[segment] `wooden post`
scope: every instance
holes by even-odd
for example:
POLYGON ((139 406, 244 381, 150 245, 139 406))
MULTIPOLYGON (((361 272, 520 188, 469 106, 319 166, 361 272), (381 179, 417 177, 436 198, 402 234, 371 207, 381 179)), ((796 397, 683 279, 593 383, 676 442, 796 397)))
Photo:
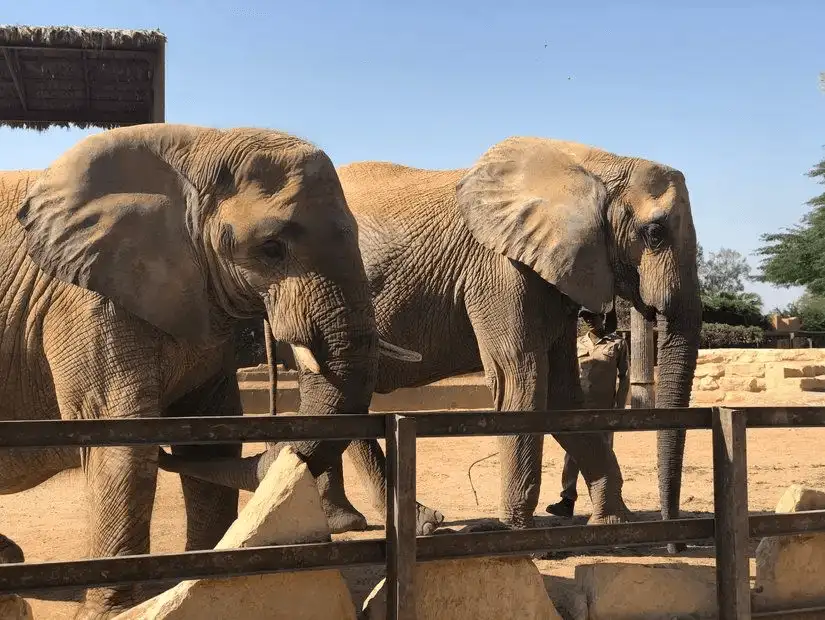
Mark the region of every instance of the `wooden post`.
POLYGON ((165 41, 160 41, 156 58, 156 63, 153 74, 152 85, 153 100, 152 103, 152 123, 165 123, 165 41))
POLYGON ((387 611, 386 616, 388 620, 414 620, 416 616, 414 589, 414 577, 416 562, 416 425, 415 418, 386 413, 386 469, 387 515, 386 519, 387 565, 386 581, 387 593, 387 611))
POLYGON ((269 415, 276 415, 277 410, 276 405, 278 376, 277 371, 277 361, 275 357, 275 347, 271 327, 267 319, 264 319, 263 323, 266 357, 269 380, 269 415))
POLYGON ((714 411, 712 433, 713 453, 715 531, 715 542, 718 615, 719 620, 750 620, 751 614, 749 552, 749 527, 747 481, 746 428, 747 411, 722 408, 714 411))
POLYGON ((633 307, 630 313, 631 321, 630 372, 631 394, 631 408, 655 408, 654 372, 654 345, 653 322, 647 320, 633 307))

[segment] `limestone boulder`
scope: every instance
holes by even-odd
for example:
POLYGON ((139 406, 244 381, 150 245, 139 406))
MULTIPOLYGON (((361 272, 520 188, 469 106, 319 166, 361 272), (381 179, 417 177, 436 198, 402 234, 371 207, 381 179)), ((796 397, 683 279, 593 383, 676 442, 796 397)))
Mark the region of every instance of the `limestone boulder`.
MULTIPOLYGON (((529 557, 483 557, 454 560, 441 560, 417 564, 414 576, 416 620, 499 620, 503 618, 517 618, 521 620, 562 620, 548 596, 542 576, 529 557)), ((384 579, 373 590, 364 603, 360 620, 386 620, 386 591, 384 579)))
MULTIPOLYGON (((216 579, 202 579, 185 581, 157 596, 117 616, 117 620, 203 620, 211 618, 242 618, 246 620, 356 620, 355 608, 349 590, 338 570, 318 570, 216 579)), ((227 549, 269 545, 282 545, 331 541, 331 536, 314 479, 305 464, 291 446, 284 446, 259 487, 215 549, 227 549)))
POLYGON ((715 567, 683 564, 651 565, 628 563, 598 563, 578 565, 575 570, 575 579, 579 588, 584 592, 587 602, 589 620, 661 620, 684 617, 697 618, 715 618, 717 611, 715 567))
POLYGON ((33 620, 33 616, 31 606, 23 597, 16 595, 5 595, 0 597, 0 620, 33 620))
MULTIPOLYGON (((791 536, 767 537, 761 540, 756 550, 756 560, 755 607, 820 605, 825 604, 825 532, 791 536)), ((779 500, 775 513, 788 513, 825 509, 825 490, 809 488, 799 485, 791 485, 779 500)))

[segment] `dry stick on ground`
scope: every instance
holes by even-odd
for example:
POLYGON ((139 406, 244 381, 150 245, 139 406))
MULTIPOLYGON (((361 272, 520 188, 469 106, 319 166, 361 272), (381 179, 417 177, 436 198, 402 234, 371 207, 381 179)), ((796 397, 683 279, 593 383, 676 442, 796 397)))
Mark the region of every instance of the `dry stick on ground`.
POLYGON ((471 470, 473 466, 481 462, 499 454, 499 452, 496 452, 477 460, 470 465, 468 469, 468 477, 472 491, 474 495, 475 501, 477 506, 479 505, 476 491, 474 487, 471 475, 471 470))

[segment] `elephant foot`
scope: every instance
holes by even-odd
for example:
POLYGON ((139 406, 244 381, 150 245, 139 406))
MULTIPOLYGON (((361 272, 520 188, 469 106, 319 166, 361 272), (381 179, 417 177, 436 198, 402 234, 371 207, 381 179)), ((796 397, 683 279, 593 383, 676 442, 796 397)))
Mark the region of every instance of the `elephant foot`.
POLYGON ((0 535, 0 564, 16 563, 20 563, 24 562, 24 555, 22 550, 19 546, 6 536, 0 535))
POLYGON ((365 516, 351 506, 347 507, 335 506, 324 506, 324 511, 327 517, 328 524, 332 534, 338 534, 353 531, 362 531, 366 530, 368 524, 365 516))
POLYGON ((616 524, 621 523, 628 523, 634 521, 632 513, 626 509, 615 514, 601 514, 599 515, 595 514, 591 515, 587 522, 587 525, 616 524))
POLYGON ((417 536, 431 535, 444 521, 444 515, 438 511, 417 503, 417 513, 416 517, 417 523, 417 536))
POLYGON ((512 529, 530 529, 535 527, 535 520, 533 514, 521 513, 516 514, 509 514, 501 517, 499 521, 512 529))

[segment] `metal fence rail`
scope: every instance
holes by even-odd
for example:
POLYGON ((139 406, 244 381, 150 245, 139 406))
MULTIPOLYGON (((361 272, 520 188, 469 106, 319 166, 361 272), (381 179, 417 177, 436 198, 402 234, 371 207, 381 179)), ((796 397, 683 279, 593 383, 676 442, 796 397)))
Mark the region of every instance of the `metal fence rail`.
POLYGON ((343 415, 332 417, 298 416, 264 416, 55 421, 0 421, 0 449, 24 447, 201 444, 243 441, 379 438, 387 439, 387 495, 386 539, 381 539, 89 559, 74 561, 0 565, 0 594, 142 582, 231 576, 387 563, 388 618, 414 618, 415 603, 412 578, 415 562, 493 555, 517 555, 548 550, 577 550, 617 546, 635 546, 678 542, 697 543, 715 540, 717 563, 717 589, 719 619, 815 617, 817 610, 781 610, 751 614, 747 539, 825 530, 825 511, 779 514, 748 515, 747 504, 746 428, 825 427, 825 407, 750 407, 740 409, 706 408, 536 412, 421 412, 398 414, 343 415), (715 518, 706 518, 449 534, 415 537, 415 442, 417 437, 510 435, 514 434, 622 431, 674 429, 712 429, 715 518))

